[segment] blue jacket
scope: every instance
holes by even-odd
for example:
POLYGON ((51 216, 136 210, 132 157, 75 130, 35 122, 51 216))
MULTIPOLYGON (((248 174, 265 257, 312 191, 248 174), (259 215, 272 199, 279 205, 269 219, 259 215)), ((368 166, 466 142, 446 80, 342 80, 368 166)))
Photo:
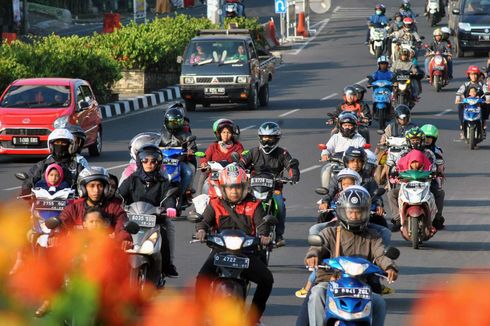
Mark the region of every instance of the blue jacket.
POLYGON ((368 24, 372 25, 371 24, 376 26, 377 27, 387 26, 388 24, 388 20, 386 16, 384 15, 378 15, 374 14, 369 17, 368 24))
POLYGON ((373 81, 380 80, 386 80, 391 81, 395 76, 395 74, 393 72, 388 70, 386 71, 376 70, 371 76, 373 81))

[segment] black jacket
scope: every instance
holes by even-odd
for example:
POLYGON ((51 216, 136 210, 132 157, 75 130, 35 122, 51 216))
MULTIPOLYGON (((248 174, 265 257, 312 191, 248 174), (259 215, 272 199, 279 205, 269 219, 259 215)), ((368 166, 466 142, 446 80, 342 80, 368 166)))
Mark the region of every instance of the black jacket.
MULTIPOLYGON (((330 204, 330 203, 336 196, 340 192, 338 178, 336 174, 330 181, 328 188, 329 193, 322 198, 322 202, 330 204)), ((363 187, 368 191, 372 197, 374 193, 379 187, 375 180, 371 178, 363 178, 361 185, 363 187)), ((370 200, 377 206, 383 207, 383 201, 381 196, 375 196, 370 200)))
POLYGON ((288 173, 292 180, 296 182, 300 180, 300 175, 299 166, 294 166, 290 167, 289 163, 292 158, 288 151, 280 147, 278 147, 269 154, 265 154, 259 147, 253 147, 247 154, 243 155, 240 165, 245 169, 253 170, 257 174, 268 172, 280 177, 285 169, 289 170, 288 173))

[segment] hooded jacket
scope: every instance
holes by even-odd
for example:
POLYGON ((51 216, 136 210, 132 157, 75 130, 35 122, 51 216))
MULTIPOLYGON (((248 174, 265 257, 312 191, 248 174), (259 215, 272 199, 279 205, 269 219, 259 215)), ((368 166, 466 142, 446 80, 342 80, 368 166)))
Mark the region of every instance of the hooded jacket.
POLYGON ((426 171, 430 171, 431 169, 431 163, 430 161, 424 153, 424 152, 415 149, 413 150, 412 150, 407 154, 399 159, 397 163, 396 168, 398 172, 402 172, 408 170, 410 170, 410 164, 415 161, 416 161, 420 162, 423 166, 423 170, 426 171))

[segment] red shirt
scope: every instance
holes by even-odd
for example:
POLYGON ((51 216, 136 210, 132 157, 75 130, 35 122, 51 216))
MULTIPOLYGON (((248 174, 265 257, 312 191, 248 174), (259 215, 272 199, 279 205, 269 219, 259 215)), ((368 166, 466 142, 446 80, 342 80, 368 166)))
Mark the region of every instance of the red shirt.
POLYGON ((235 143, 225 152, 222 151, 219 143, 214 141, 208 148, 205 153, 207 155, 201 159, 201 164, 210 161, 222 161, 226 160, 227 161, 232 162, 231 155, 234 151, 241 155, 244 149, 240 142, 235 143))

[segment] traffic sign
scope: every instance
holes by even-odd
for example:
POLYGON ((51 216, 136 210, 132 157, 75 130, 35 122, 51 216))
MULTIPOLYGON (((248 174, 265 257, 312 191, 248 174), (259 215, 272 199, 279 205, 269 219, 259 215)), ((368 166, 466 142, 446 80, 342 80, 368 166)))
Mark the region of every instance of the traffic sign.
POLYGON ((287 0, 275 0, 275 13, 278 14, 285 14, 287 11, 287 0))

